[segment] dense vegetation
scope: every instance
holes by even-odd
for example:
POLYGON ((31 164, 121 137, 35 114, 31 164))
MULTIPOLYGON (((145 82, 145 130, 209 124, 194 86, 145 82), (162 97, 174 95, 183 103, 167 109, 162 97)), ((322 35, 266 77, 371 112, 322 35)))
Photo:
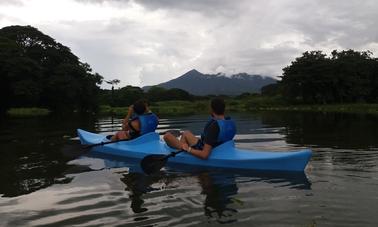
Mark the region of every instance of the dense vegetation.
POLYGON ((1 80, 0 87, 0 105, 2 110, 12 107, 43 107, 53 110, 67 110, 71 111, 76 110, 94 110, 98 104, 97 96, 99 92, 99 85, 103 79, 98 73, 93 73, 89 65, 85 63, 80 62, 79 58, 72 54, 69 48, 57 42, 52 38, 44 34, 35 28, 28 26, 11 26, 0 29, 0 76, 1 80))
POLYGON ((128 106, 137 100, 143 98, 152 102, 164 101, 175 100, 183 100, 192 101, 203 97, 194 96, 183 90, 175 88, 171 89, 167 89, 159 87, 152 87, 146 92, 139 87, 127 86, 122 88, 113 90, 101 90, 101 99, 100 104, 104 105, 121 106, 128 106))
POLYGON ((282 81, 273 90, 271 86, 263 90, 263 94, 275 95, 280 94, 291 103, 321 104, 334 103, 376 102, 378 101, 378 59, 373 57, 372 53, 368 51, 364 52, 360 52, 352 50, 339 51, 334 50, 329 57, 324 54, 320 51, 305 52, 302 56, 293 61, 291 65, 283 69, 282 81))

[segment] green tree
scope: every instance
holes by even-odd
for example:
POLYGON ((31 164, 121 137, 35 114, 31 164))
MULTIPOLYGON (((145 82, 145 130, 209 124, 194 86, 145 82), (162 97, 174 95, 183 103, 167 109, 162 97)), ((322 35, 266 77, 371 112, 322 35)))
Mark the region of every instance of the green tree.
POLYGON ((261 94, 265 96, 275 96, 280 94, 280 87, 278 83, 273 83, 275 84, 270 84, 265 86, 261 88, 261 94))
POLYGON ((53 110, 94 110, 97 105, 97 97, 99 90, 98 86, 102 81, 102 77, 98 74, 93 72, 88 64, 80 62, 78 57, 73 54, 69 48, 57 42, 52 38, 44 34, 37 29, 30 26, 11 26, 0 29, 0 77, 2 81, 1 86, 1 104, 4 109, 13 106, 37 106, 46 107, 53 110))
POLYGON ((150 101, 154 102, 158 101, 177 100, 188 100, 190 101, 194 99, 194 96, 190 94, 186 91, 178 88, 166 89, 161 87, 155 86, 153 86, 147 91, 146 96, 150 101))
POLYGON ((121 82, 120 81, 119 79, 112 79, 114 80, 104 81, 107 83, 111 85, 112 85, 111 90, 111 106, 114 106, 114 85, 116 85, 121 82))
POLYGON ((372 53, 368 51, 364 52, 360 52, 352 50, 340 51, 342 52, 333 51, 331 55, 331 59, 333 63, 333 76, 338 80, 337 86, 335 86, 338 102, 346 102, 367 101, 371 95, 374 88, 374 80, 378 75, 378 71, 374 70, 374 65, 377 65, 378 63, 377 59, 372 58, 372 53))
POLYGON ((152 86, 147 92, 146 95, 149 101, 153 102, 166 100, 165 94, 166 90, 167 89, 160 87, 156 86, 152 86))
POLYGON ((376 58, 373 58, 371 52, 360 52, 351 50, 345 51, 333 51, 330 57, 328 57, 320 51, 305 52, 302 56, 293 61, 290 66, 284 67, 283 72, 282 80, 279 84, 282 90, 283 96, 291 102, 314 103, 341 103, 346 102, 369 101, 377 100, 377 86, 378 62, 376 58))
POLYGON ((128 106, 134 103, 135 101, 140 99, 144 97, 144 93, 142 89, 139 87, 131 86, 127 86, 120 89, 116 90, 115 94, 115 102, 117 106, 128 106))

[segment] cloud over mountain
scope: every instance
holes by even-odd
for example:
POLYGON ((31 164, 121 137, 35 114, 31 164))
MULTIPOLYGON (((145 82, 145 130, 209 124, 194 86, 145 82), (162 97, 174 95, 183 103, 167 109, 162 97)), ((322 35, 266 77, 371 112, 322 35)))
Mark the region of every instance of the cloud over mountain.
POLYGON ((155 84, 168 80, 193 68, 205 73, 214 73, 223 72, 229 75, 241 72, 256 74, 279 76, 283 67, 287 65, 304 51, 318 49, 329 52, 333 49, 342 49, 371 50, 378 55, 378 36, 376 28, 378 24, 378 2, 374 0, 351 0, 347 1, 339 0, 284 0, 276 1, 242 0, 238 1, 220 0, 195 0, 187 1, 165 0, 77 0, 54 1, 34 0, 5 0, 0 2, 0 27, 12 24, 29 24, 54 37, 60 42, 71 47, 74 53, 90 64, 93 68, 108 79, 116 78, 121 79, 122 84, 145 85, 155 84))

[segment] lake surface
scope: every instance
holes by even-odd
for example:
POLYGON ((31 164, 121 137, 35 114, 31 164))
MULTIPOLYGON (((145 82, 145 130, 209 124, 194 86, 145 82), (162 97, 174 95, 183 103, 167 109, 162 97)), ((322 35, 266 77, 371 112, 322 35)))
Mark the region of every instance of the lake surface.
MULTIPOLYGON (((140 172, 138 161, 100 156, 81 150, 75 131, 77 127, 109 135, 120 128, 120 119, 107 117, 49 117, 29 119, 0 119, 0 226, 217 226, 221 224, 228 226, 378 226, 378 117, 366 115, 275 112, 273 113, 233 114, 238 130, 235 143, 239 148, 282 151, 310 147, 313 151, 313 156, 304 173, 294 174, 230 170, 168 167, 156 176, 147 176, 140 172)), ((191 130, 199 134, 208 117, 195 116, 160 119, 159 133, 170 129, 191 130)))

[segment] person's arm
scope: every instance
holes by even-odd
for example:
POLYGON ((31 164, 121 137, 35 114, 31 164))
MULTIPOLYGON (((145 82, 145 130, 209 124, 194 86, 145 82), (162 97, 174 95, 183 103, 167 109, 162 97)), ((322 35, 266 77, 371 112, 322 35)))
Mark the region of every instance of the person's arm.
POLYGON ((207 133, 205 137, 204 138, 204 145, 202 149, 203 150, 194 149, 188 146, 182 148, 185 150, 189 153, 199 158, 203 159, 207 159, 211 153, 213 147, 217 142, 217 138, 219 133, 219 129, 218 124, 214 123, 212 124, 211 124, 207 130, 207 133))
POLYGON ((207 159, 211 153, 212 149, 212 146, 208 144, 205 144, 202 150, 195 149, 188 146, 183 146, 183 150, 184 150, 192 155, 202 159, 207 159))
POLYGON ((128 109, 128 112, 126 116, 123 120, 122 129, 125 130, 129 130, 129 126, 128 124, 129 120, 131 117, 133 113, 133 105, 130 105, 128 109))

